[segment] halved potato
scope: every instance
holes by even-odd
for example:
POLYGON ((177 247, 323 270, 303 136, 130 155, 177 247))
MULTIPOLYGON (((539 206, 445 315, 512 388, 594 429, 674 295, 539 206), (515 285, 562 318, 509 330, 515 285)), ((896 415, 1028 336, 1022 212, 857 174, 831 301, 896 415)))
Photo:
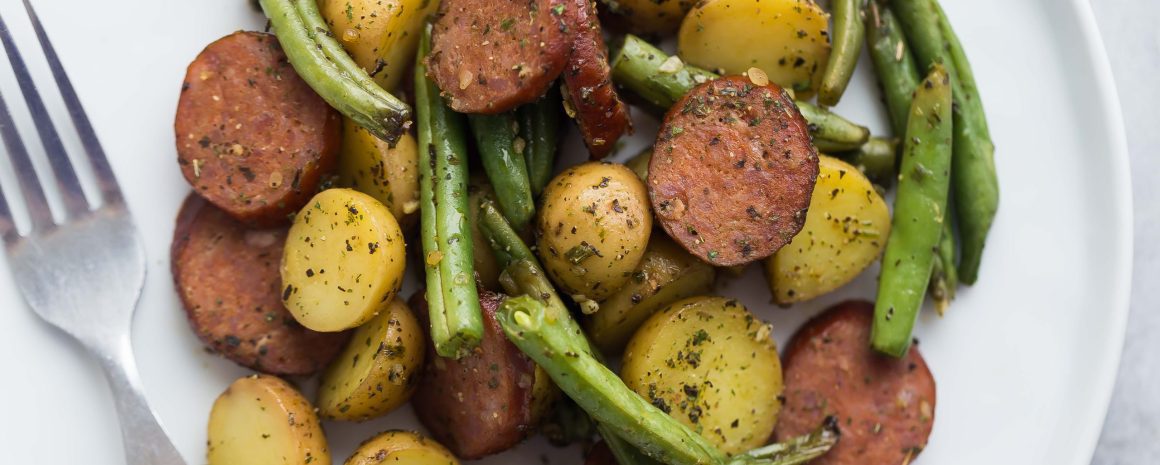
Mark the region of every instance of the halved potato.
POLYGON ((828 15, 811 0, 704 0, 697 4, 685 17, 678 36, 678 55, 688 63, 712 70, 723 70, 725 74, 740 74, 753 67, 763 70, 771 81, 785 88, 794 90, 798 98, 807 98, 815 92, 828 61, 831 47, 830 43, 828 15))
POLYGON ((279 378, 265 375, 254 375, 237 380, 218 397, 212 408, 208 427, 207 458, 209 465, 331 465, 331 460, 326 440, 313 407, 297 390, 279 378))
POLYGON ((383 304, 378 315, 357 329, 344 350, 330 365, 322 377, 318 393, 318 414, 329 419, 363 421, 386 414, 409 400, 419 380, 419 373, 425 357, 425 331, 404 301, 396 298, 383 304))
POLYGON ((891 218, 887 204, 867 178, 855 167, 839 159, 823 155, 819 159, 819 173, 804 226, 793 240, 764 262, 767 277, 776 303, 784 305, 808 300, 832 291, 851 281, 879 258, 891 229, 891 218))
POLYGON ((716 275, 715 268, 694 257, 664 234, 653 234, 640 262, 627 284, 600 304, 599 310, 584 320, 587 332, 597 347, 608 355, 620 351, 636 331, 652 314, 663 306, 684 298, 709 292, 712 288, 716 275))
POLYGON ((415 432, 395 430, 391 430, 380 434, 364 442, 343 465, 459 465, 458 459, 440 444, 415 432))
POLYGON ((405 244, 399 225, 385 206, 371 196, 349 189, 329 189, 314 196, 296 216, 288 236, 282 260, 283 301, 296 320, 307 328, 322 332, 336 332, 356 327, 371 319, 380 309, 380 304, 394 298, 402 283, 405 261, 405 244))
POLYGON ((380 86, 393 92, 411 66, 423 25, 428 17, 434 13, 440 2, 435 0, 319 0, 319 6, 322 16, 330 26, 331 31, 357 63, 369 73, 380 86))
POLYGON ((418 160, 417 144, 413 136, 405 132, 393 148, 350 119, 345 119, 343 141, 338 170, 340 185, 365 193, 373 197, 389 209, 405 231, 417 222, 419 203, 418 160))
POLYGON ((624 355, 621 375, 627 386, 675 419, 688 426, 725 452, 734 455, 765 444, 772 434, 781 405, 779 398, 783 390, 782 372, 770 325, 757 318, 736 300, 719 297, 693 297, 672 304, 654 315, 638 330, 629 343, 624 355))

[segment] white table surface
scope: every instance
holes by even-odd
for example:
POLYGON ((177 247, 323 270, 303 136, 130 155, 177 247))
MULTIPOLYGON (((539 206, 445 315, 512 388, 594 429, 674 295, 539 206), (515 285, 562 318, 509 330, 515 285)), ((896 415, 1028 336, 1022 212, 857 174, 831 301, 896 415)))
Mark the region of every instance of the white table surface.
POLYGON ((1160 169, 1160 63, 1160 0, 1091 0, 1111 62, 1124 112, 1130 149, 1135 211, 1135 241, 1132 310, 1116 388, 1093 465, 1160 464, 1160 338, 1156 333, 1160 328, 1160 244, 1156 241, 1160 236, 1160 183, 1153 177, 1160 169))

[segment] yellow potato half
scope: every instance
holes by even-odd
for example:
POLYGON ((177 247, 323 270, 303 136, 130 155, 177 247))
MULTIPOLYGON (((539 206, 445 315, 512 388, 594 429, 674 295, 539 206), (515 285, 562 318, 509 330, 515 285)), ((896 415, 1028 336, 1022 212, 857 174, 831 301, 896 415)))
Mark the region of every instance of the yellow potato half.
POLYGON ((837 158, 821 155, 819 159, 819 173, 804 226, 793 240, 764 262, 767 277, 776 303, 783 305, 809 300, 832 291, 851 281, 880 257, 891 228, 891 219, 888 206, 869 180, 855 167, 837 158))
POLYGON ((672 304, 652 316, 632 337, 624 354, 621 377, 630 388, 675 419, 688 426, 725 452, 735 454, 766 444, 773 431, 781 404, 778 399, 783 389, 782 371, 770 326, 749 312, 738 301, 721 297, 693 297, 672 304))
POLYGON ((795 92, 799 98, 807 98, 815 92, 828 61, 830 50, 828 15, 811 0, 704 0, 696 5, 683 20, 678 37, 678 55, 688 63, 712 70, 722 70, 726 74, 741 74, 753 66, 765 71, 770 81, 795 92))
POLYGON ((398 298, 383 304, 379 314, 356 330, 343 352, 331 364, 323 375, 318 393, 318 408, 321 416, 332 419, 363 421, 386 414, 409 400, 416 387, 425 356, 425 328, 421 326, 407 304, 398 298))
POLYGON ((331 460, 326 440, 313 407, 298 391, 281 379, 265 375, 255 375, 237 380, 218 397, 211 411, 208 429, 208 445, 207 460, 209 465, 331 465, 331 460))
POLYGON ((322 332, 335 332, 357 327, 376 315, 382 303, 390 301, 401 287, 405 265, 405 244, 399 225, 386 207, 369 195, 349 189, 329 189, 314 196, 296 216, 289 232, 282 260, 283 301, 296 320, 307 328, 322 332))

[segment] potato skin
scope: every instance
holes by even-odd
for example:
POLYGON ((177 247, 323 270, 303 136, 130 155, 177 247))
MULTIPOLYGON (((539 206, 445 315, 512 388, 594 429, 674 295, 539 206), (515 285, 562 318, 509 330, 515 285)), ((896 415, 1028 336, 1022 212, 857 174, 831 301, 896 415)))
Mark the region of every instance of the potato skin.
POLYGON ((643 182, 629 169, 621 164, 589 162, 568 169, 552 180, 544 191, 537 221, 538 254, 552 280, 577 300, 600 300, 609 296, 627 282, 643 255, 652 231, 652 219, 647 192, 643 182))
POLYGON ((449 451, 437 442, 413 431, 391 430, 382 433, 364 442, 347 460, 343 465, 384 465, 389 464, 426 465, 459 465, 458 459, 449 451))
POLYGON ((811 0, 702 0, 684 18, 678 36, 678 55, 687 62, 711 70, 724 70, 726 74, 741 74, 753 66, 766 72, 770 81, 795 92, 798 98, 808 98, 816 91, 830 55, 829 16, 811 0))
POLYGON ((325 436, 312 406, 294 387, 279 378, 265 375, 254 375, 236 380, 216 400, 210 413, 207 444, 207 460, 209 465, 331 465, 331 459, 325 436))
POLYGON ((320 12, 330 27, 332 32, 359 66, 366 70, 378 84, 389 91, 394 91, 410 68, 424 22, 438 7, 439 2, 431 0, 319 0, 320 12))
POLYGON ((288 236, 282 262, 283 300, 291 314, 304 326, 316 331, 331 332, 354 328, 374 317, 381 303, 391 300, 401 287, 405 264, 405 243, 398 224, 387 208, 371 196, 349 189, 330 189, 317 194, 296 216, 288 236))
POLYGON ((687 12, 696 4, 696 0, 618 0, 613 3, 612 12, 625 19, 633 32, 648 35, 656 34, 665 35, 676 32, 687 12))
POLYGON ((651 239, 642 259, 627 284, 601 303, 598 311, 584 320, 585 329, 594 344, 607 355, 621 351, 637 329, 655 312, 664 306, 685 298, 710 292, 716 278, 716 269, 694 257, 663 234, 654 234, 651 239))
POLYGON ((343 352, 331 364, 323 375, 319 389, 317 406, 322 417, 330 419, 364 421, 386 414, 409 400, 417 385, 425 357, 425 331, 405 302, 397 298, 382 304, 378 315, 357 329, 343 352))
POLYGON ((347 118, 344 122, 343 144, 339 160, 338 176, 340 185, 349 187, 372 196, 390 210, 404 231, 408 231, 417 223, 419 206, 418 157, 416 141, 410 133, 404 133, 394 148, 347 118))
POLYGON ((765 444, 773 431, 781 404, 779 400, 783 387, 781 367, 770 326, 750 313, 738 301, 721 297, 694 297, 677 302, 652 316, 634 335, 624 354, 621 376, 629 387, 677 420, 692 428, 726 453, 739 453, 765 444))
POLYGON ((872 184, 857 168, 841 160, 824 155, 819 157, 819 173, 803 228, 793 240, 764 262, 766 273, 775 302, 781 305, 804 301, 826 294, 851 281, 878 259, 882 252, 891 227, 890 209, 872 184))

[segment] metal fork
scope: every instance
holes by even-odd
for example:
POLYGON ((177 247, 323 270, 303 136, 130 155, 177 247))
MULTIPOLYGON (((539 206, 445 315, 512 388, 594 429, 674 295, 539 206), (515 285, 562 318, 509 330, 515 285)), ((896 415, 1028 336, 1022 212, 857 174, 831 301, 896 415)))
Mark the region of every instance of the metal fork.
POLYGON ((145 400, 131 345, 130 333, 134 311, 144 283, 146 264, 142 243, 109 164, 75 92, 29 0, 23 2, 89 162, 98 187, 93 206, 89 204, 68 155, 6 25, 0 17, 0 37, 43 144, 63 205, 60 222, 55 221, 40 181, 2 96, 0 96, 0 133, 22 193, 30 221, 28 232, 18 232, 5 195, 13 186, 0 186, 0 231, 17 285, 29 306, 43 319, 73 337, 100 361, 115 397, 127 461, 131 465, 185 465, 145 400))

